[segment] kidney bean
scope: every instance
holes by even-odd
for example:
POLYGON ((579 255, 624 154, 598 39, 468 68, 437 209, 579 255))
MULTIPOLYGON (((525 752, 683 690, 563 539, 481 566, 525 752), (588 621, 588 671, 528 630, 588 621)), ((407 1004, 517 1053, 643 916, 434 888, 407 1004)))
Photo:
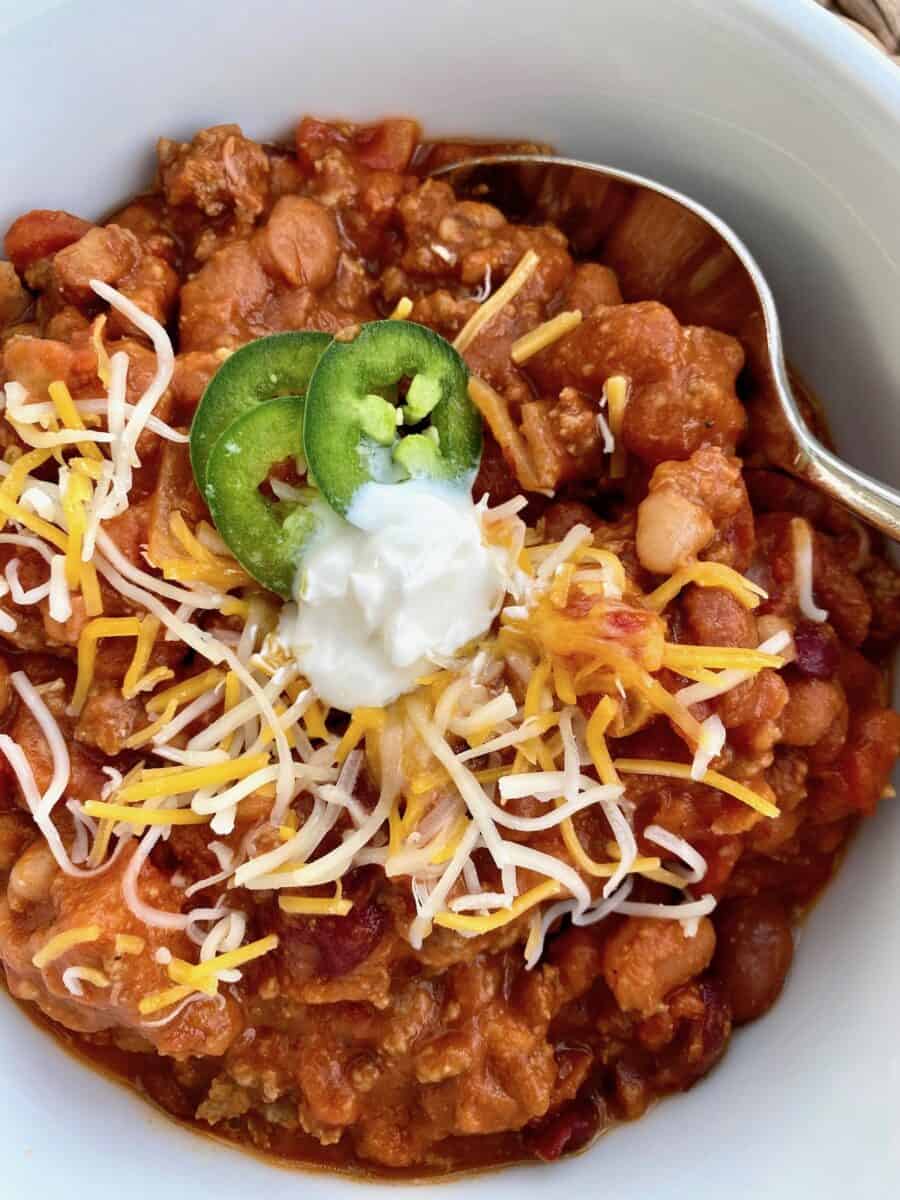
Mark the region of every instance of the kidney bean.
POLYGON ((308 974, 308 947, 313 947, 317 953, 316 975, 327 978, 335 978, 348 974, 368 958, 381 940, 388 926, 389 915, 377 902, 374 893, 377 882, 377 871, 373 868, 364 868, 352 874, 345 882, 345 895, 355 903, 347 916, 291 917, 280 914, 279 930, 284 958, 289 967, 295 959, 303 975, 308 974))
POLYGON ((732 1018, 728 1001, 721 986, 714 979, 706 978, 688 985, 669 999, 670 1011, 678 1022, 678 1030, 672 1042, 662 1055, 653 1081, 660 1090, 685 1090, 709 1072, 725 1051, 732 1030, 732 1018))
POLYGON ((712 969, 730 1004, 735 1025, 756 1019, 767 1011, 779 996, 792 961, 793 941, 788 915, 783 905, 773 897, 759 896, 726 901, 716 912, 717 947, 712 969))
POLYGON ((560 1111, 549 1115, 524 1131, 523 1139, 527 1148, 537 1157, 547 1162, 555 1161, 565 1154, 573 1153, 587 1145, 608 1122, 607 1109, 602 1099, 582 1098, 574 1101, 560 1111))
POLYGON ((796 653, 795 665, 804 674, 810 677, 820 679, 831 679, 837 672, 840 662, 840 648, 836 635, 829 625, 803 620, 798 623, 794 633, 794 642, 796 653))

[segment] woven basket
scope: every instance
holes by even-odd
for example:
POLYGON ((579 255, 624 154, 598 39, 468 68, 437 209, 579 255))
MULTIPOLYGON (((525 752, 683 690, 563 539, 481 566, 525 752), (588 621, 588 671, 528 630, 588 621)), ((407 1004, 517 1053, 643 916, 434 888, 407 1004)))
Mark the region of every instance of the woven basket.
POLYGON ((822 6, 835 13, 850 28, 890 55, 896 63, 900 66, 900 0, 817 0, 822 6))

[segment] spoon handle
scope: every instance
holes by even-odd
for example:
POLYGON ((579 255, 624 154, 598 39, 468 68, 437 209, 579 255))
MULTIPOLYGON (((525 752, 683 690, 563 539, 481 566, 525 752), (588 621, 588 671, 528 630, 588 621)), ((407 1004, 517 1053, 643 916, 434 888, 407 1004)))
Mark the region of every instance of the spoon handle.
POLYGON ((792 471, 797 477, 816 486, 851 512, 895 542, 900 542, 900 491, 852 466, 826 448, 811 432, 802 415, 789 381, 773 300, 764 281, 759 290, 768 334, 774 385, 778 393, 783 413, 797 446, 797 452, 792 471))
POLYGON ((875 527, 894 542, 900 542, 900 491, 863 473, 835 456, 809 434, 802 441, 795 474, 818 487, 864 521, 875 527))

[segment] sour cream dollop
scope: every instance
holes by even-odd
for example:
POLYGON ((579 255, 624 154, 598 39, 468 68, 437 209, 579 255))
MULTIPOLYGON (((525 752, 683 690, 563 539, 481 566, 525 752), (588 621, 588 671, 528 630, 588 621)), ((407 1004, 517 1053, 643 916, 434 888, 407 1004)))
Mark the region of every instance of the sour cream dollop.
POLYGON ((382 707, 414 687, 417 679, 432 670, 435 660, 449 656, 488 629, 503 601, 509 576, 505 553, 484 543, 479 513, 468 493, 430 481, 412 481, 401 484, 366 483, 357 493, 345 522, 323 505, 321 531, 304 558, 295 589, 297 603, 287 605, 282 614, 278 637, 293 653, 310 684, 327 704, 348 711, 361 706, 382 707))

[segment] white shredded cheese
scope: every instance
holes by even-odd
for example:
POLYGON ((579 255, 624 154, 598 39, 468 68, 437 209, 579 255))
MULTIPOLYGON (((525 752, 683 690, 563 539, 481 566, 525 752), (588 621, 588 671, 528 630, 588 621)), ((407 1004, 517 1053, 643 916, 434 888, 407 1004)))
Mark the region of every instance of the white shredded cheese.
POLYGON ((794 518, 791 522, 791 530, 793 543, 795 579, 798 592, 798 606, 803 616, 816 623, 824 623, 828 618, 828 611, 816 605, 814 600, 813 569, 814 562, 812 537, 808 522, 800 518, 794 518))

